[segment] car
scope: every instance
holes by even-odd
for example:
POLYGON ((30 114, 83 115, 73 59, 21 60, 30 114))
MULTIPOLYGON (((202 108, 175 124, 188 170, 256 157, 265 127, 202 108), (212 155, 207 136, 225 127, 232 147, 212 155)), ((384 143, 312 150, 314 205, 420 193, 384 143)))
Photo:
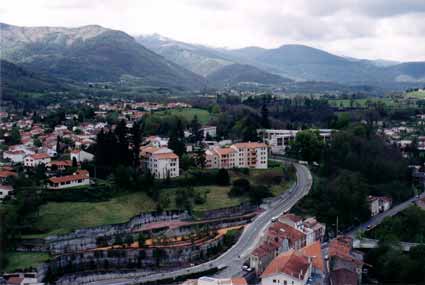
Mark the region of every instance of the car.
POLYGON ((271 220, 271 222, 276 222, 278 218, 279 217, 272 217, 271 220))
POLYGON ((249 267, 245 270, 248 272, 252 272, 253 270, 254 269, 249 267))
POLYGON ((242 268, 242 270, 246 271, 249 267, 247 265, 243 265, 242 268))

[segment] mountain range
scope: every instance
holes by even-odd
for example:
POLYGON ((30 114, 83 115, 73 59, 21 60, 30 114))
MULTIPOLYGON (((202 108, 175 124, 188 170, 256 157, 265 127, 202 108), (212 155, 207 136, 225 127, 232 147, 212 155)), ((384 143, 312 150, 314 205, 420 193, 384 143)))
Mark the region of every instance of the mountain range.
POLYGON ((181 42, 155 34, 153 35, 135 37, 137 41, 156 52, 194 72, 207 77, 211 73, 216 72, 228 64, 247 64, 261 69, 266 72, 275 74, 298 81, 323 81, 347 84, 369 84, 376 85, 400 83, 425 83, 425 62, 410 62, 402 63, 385 60, 367 60, 338 56, 322 50, 302 45, 283 45, 277 48, 271 49, 256 47, 248 47, 240 49, 234 49, 214 48, 200 45, 181 42), (194 58, 196 58, 196 64, 192 64, 194 58))
POLYGON ((425 80, 425 62, 411 62, 401 63, 383 60, 374 61, 338 56, 322 50, 302 45, 285 45, 272 49, 249 47, 238 49, 215 48, 203 45, 182 42, 158 35, 132 37, 124 32, 93 25, 76 28, 48 27, 21 27, 0 23, 2 38, 0 42, 1 51, 2 69, 7 69, 2 74, 15 75, 19 73, 33 85, 50 88, 59 82, 68 82, 74 84, 93 82, 111 82, 122 83, 128 81, 133 81, 146 86, 198 90, 208 87, 222 88, 247 84, 280 86, 291 83, 291 87, 298 82, 325 82, 349 85, 394 86, 398 84, 423 84, 425 80))
POLYGON ((80 82, 99 82, 118 81, 124 78, 133 78, 141 79, 144 84, 165 87, 178 87, 199 89, 205 85, 205 78, 191 72, 155 53, 136 42, 134 38, 123 32, 104 28, 99 26, 86 26, 78 28, 40 27, 21 27, 4 24, 0 24, 2 35, 1 47, 2 51, 1 58, 19 65, 29 71, 47 75, 58 78, 80 82))

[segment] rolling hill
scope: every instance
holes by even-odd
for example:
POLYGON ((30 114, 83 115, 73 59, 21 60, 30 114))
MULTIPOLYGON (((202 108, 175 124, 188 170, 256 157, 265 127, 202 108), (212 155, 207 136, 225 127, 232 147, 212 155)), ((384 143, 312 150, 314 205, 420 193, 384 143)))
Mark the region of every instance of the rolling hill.
POLYGON ((267 85, 281 85, 286 83, 291 82, 291 80, 280 76, 275 74, 271 74, 253 66, 242 64, 230 64, 232 65, 227 65, 211 73, 207 77, 209 83, 216 87, 229 87, 236 86, 242 84, 267 85))
POLYGON ((205 87, 205 79, 168 60, 137 43, 134 38, 123 32, 104 28, 99 26, 86 26, 78 28, 38 27, 22 27, 0 24, 2 35, 1 47, 2 51, 2 58, 20 65, 29 71, 45 74, 55 77, 73 80, 79 82, 90 82, 119 81, 125 76, 140 79, 145 85, 175 88, 199 89, 205 87))
POLYGON ((35 92, 58 91, 63 91, 68 89, 67 83, 49 77, 34 73, 28 71, 14 64, 4 60, 0 60, 0 86, 2 95, 14 94, 16 92, 35 92))

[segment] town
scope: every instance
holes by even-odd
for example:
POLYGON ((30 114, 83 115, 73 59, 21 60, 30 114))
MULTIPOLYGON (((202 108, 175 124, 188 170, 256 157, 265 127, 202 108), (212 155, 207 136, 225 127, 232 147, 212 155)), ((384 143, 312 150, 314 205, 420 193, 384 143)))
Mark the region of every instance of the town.
POLYGON ((425 45, 424 28, 425 4, 415 0, 391 1, 226 1, 222 0, 172 1, 125 1, 71 0, 42 1, 2 0, 0 12, 0 285, 324 285, 425 284, 425 45))

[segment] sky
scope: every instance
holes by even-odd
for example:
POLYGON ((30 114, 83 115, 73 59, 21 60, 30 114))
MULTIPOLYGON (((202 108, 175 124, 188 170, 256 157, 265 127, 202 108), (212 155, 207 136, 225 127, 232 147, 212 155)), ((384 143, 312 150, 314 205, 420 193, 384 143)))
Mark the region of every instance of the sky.
POLYGON ((181 41, 218 47, 239 48, 249 46, 258 46, 268 48, 273 48, 286 44, 305 44, 340 55, 370 59, 383 59, 399 61, 425 61, 425 0, 30 0, 0 0, 0 22, 21 26, 55 26, 74 27, 95 24, 114 29, 122 30, 132 35, 157 33, 181 41))

